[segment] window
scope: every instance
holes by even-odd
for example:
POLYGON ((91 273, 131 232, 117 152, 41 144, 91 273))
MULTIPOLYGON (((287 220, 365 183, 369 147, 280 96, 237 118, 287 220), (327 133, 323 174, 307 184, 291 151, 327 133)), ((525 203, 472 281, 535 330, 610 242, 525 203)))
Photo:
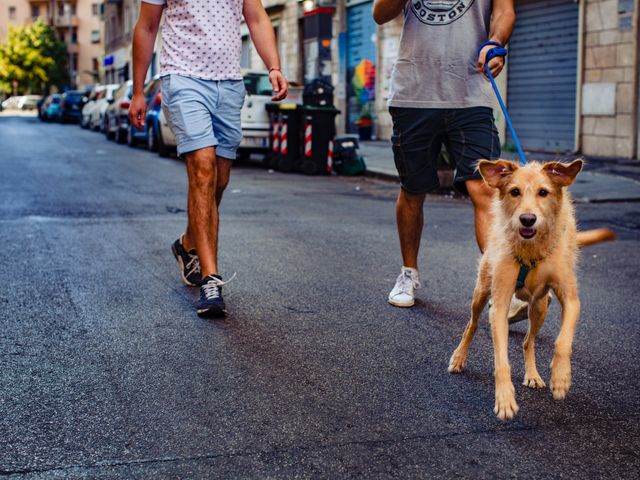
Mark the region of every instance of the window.
POLYGON ((75 72, 77 72, 78 68, 78 54, 76 53, 75 52, 72 56, 72 70, 75 72))
POLYGON ((11 20, 15 20, 16 18, 16 7, 14 6, 10 6, 8 10, 9 14, 9 19, 11 20))
POLYGON ((94 16, 98 16, 99 14, 99 6, 97 3, 93 3, 92 6, 92 15, 94 16))
POLYGON ((91 33, 91 43, 96 44, 96 43, 100 43, 100 31, 98 30, 93 30, 91 33))
POLYGON ((65 7, 64 3, 58 3, 58 16, 60 17, 64 16, 65 12, 65 7))
POLYGON ((77 29, 75 28, 73 28, 71 32, 70 41, 71 44, 77 44, 78 40, 77 35, 77 29))
POLYGON ((32 5, 31 8, 31 16, 33 20, 38 19, 36 18, 40 17, 40 6, 38 5, 32 5))

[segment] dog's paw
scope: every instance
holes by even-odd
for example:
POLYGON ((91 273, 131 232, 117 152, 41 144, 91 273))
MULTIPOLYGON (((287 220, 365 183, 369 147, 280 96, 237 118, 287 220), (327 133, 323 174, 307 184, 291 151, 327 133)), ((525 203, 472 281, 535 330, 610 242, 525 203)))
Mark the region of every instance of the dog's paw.
POLYGON ((496 390, 496 398, 494 412, 500 420, 505 421, 510 420, 518 413, 519 409, 515 399, 513 384, 509 386, 511 387, 498 390, 496 390))
POLYGON ((570 388, 571 382, 571 378, 570 371, 568 370, 564 372, 557 372, 557 369, 552 372, 550 384, 550 388, 554 399, 559 400, 563 400, 566 396, 570 388))
POLYGON ((461 353, 457 350, 455 350, 450 359, 448 370, 449 373, 460 373, 464 370, 466 366, 466 362, 467 358, 466 355, 461 353))
POLYGON ((530 388, 539 389, 543 388, 547 385, 545 383, 538 373, 534 375, 525 374, 525 379, 524 377, 523 385, 530 388))
POLYGON ((550 383, 550 388, 555 400, 561 400, 565 398, 570 388, 571 382, 571 366, 569 360, 554 358, 551 364, 552 373, 550 383))

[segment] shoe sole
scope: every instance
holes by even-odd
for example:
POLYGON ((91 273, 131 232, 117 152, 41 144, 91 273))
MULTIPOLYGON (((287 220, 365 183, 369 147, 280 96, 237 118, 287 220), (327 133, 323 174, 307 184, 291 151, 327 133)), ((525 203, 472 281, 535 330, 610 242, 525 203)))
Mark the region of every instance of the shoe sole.
POLYGON ((189 281, 184 275, 184 273, 185 267, 181 257, 178 253, 176 249, 174 244, 172 244, 171 247, 172 252, 174 256, 178 262, 180 266, 181 272, 181 277, 183 281, 187 286, 196 287, 197 285, 189 281))
POLYGON ((415 305, 415 300, 410 303, 403 303, 394 301, 390 299, 388 299, 388 303, 394 306, 402 308, 407 308, 411 307, 415 305))
POLYGON ((220 318, 224 317, 228 314, 227 313, 226 309, 222 310, 214 308, 209 308, 205 309, 197 309, 197 312, 198 316, 202 317, 213 318, 220 318))

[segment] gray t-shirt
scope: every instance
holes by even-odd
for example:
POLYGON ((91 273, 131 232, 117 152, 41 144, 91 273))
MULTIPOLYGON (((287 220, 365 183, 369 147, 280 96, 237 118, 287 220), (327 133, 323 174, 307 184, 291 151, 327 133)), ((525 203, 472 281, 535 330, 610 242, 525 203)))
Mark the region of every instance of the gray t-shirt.
POLYGON ((393 68, 388 106, 423 108, 462 108, 480 106, 493 107, 491 84, 483 73, 476 71, 478 46, 488 40, 492 5, 492 0, 456 0, 446 1, 408 0, 404 15, 405 19, 399 49, 398 58, 393 68))

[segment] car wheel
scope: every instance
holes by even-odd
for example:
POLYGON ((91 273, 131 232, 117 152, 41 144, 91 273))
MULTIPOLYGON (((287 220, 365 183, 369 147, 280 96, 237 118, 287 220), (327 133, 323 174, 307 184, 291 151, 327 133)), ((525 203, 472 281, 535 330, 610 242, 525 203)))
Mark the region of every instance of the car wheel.
POLYGON ((102 121, 101 131, 103 132, 108 140, 113 140, 114 138, 113 134, 110 131, 109 124, 109 120, 107 116, 105 115, 102 121))
POLYGON ((126 143, 127 141, 127 133, 122 131, 122 130, 119 126, 116 135, 116 137, 117 143, 122 144, 126 143))
POLYGON ((155 130, 151 124, 148 127, 147 146, 149 150, 153 152, 157 151, 157 144, 155 130))
POLYGON ((161 157, 169 157, 171 151, 170 147, 165 144, 162 138, 161 130, 159 129, 158 128, 157 138, 158 152, 161 157))
POLYGON ((130 147, 135 148, 137 144, 137 140, 136 139, 133 135, 132 127, 129 127, 127 131, 126 140, 127 145, 130 147))

